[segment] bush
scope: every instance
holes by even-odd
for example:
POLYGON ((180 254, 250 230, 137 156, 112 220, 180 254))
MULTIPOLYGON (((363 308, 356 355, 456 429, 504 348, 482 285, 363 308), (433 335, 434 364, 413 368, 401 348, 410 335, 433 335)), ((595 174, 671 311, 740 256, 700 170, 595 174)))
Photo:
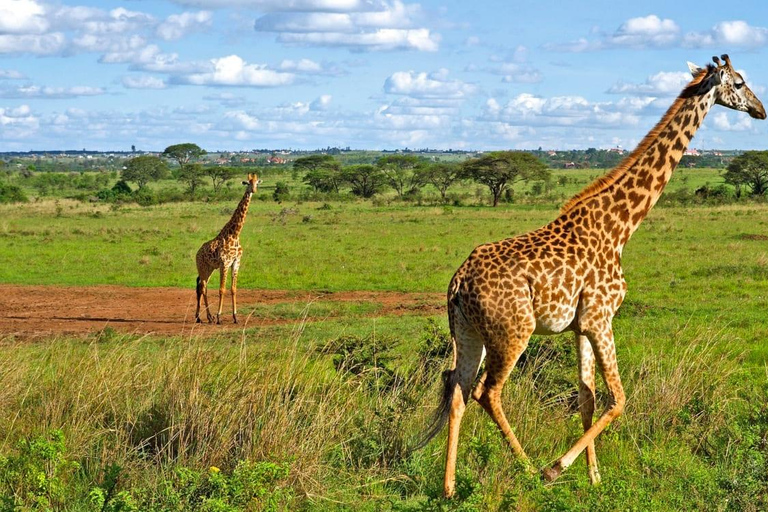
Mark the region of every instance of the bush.
POLYGON ((0 184, 0 203, 24 203, 29 201, 29 199, 21 188, 15 185, 8 185, 0 184))
POLYGON ((290 198, 290 193, 288 185, 284 182, 277 182, 273 193, 273 197, 274 201, 279 202, 286 200, 290 198))

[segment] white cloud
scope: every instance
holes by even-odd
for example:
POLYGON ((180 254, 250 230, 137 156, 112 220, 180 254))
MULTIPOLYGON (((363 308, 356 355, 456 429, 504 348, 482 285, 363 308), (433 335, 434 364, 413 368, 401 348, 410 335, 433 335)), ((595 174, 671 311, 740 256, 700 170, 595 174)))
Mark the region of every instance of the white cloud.
POLYGON ((190 12, 179 14, 170 15, 166 20, 157 27, 156 32, 158 36, 167 41, 179 39, 191 33, 205 30, 211 26, 213 17, 212 13, 208 11, 199 11, 194 13, 190 12))
POLYGON ((440 37, 426 28, 417 26, 417 21, 421 16, 421 7, 417 4, 405 4, 400 0, 387 1, 375 0, 366 3, 366 9, 351 8, 344 11, 340 10, 322 9, 315 5, 311 5, 303 12, 299 12, 287 5, 257 19, 254 24, 254 29, 259 32, 278 32, 277 40, 286 44, 299 45, 339 46, 361 51, 413 50, 424 51, 436 51, 439 45, 440 37))
POLYGON ((178 76, 178 80, 184 83, 195 85, 247 86, 258 87, 274 87, 294 83, 295 75, 291 73, 281 72, 268 69, 265 65, 247 64, 243 59, 235 55, 210 60, 214 68, 209 72, 178 76))
POLYGON ((41 34, 47 31, 49 27, 49 23, 45 16, 46 12, 43 5, 33 0, 4 0, 0 5, 0 34, 41 34))
POLYGON ((338 76, 346 74, 344 70, 338 66, 332 63, 319 63, 307 58, 297 60, 285 59, 277 66, 277 70, 305 75, 321 75, 338 76))
POLYGON ((712 116, 713 124, 716 129, 723 131, 734 131, 739 132, 752 130, 752 119, 746 115, 738 115, 737 120, 733 123, 726 112, 718 112, 712 116))
POLYGON ((204 96, 203 97, 204 100, 219 102, 221 104, 228 107, 233 107, 242 105, 246 103, 246 98, 242 96, 234 94, 230 92, 222 92, 220 93, 212 94, 204 96))
POLYGON ((353 34, 339 33, 281 33, 278 37, 278 41, 288 44, 303 45, 332 46, 346 47, 362 51, 416 50, 434 52, 439 48, 439 36, 430 33, 429 29, 414 29, 410 30, 398 29, 380 29, 370 32, 353 34))
POLYGON ((171 0, 180 5, 207 8, 225 8, 229 7, 248 8, 259 11, 286 11, 307 12, 311 11, 332 12, 362 11, 371 9, 371 0, 171 0))
POLYGON ((61 99, 78 97, 83 96, 95 96, 105 94, 104 88, 85 86, 63 87, 56 87, 28 85, 11 88, 0 89, 0 97, 6 98, 23 99, 61 99))
POLYGON ((0 79, 10 79, 8 80, 22 79, 27 78, 23 74, 15 70, 6 70, 0 69, 0 79))
POLYGON ((162 79, 155 77, 146 75, 136 76, 129 75, 122 78, 122 83, 126 88, 133 89, 163 89, 167 87, 167 85, 162 79))
POLYGON ((548 98, 533 95, 529 93, 522 93, 508 101, 506 105, 502 105, 494 98, 489 99, 486 104, 484 119, 491 121, 497 121, 526 126, 561 126, 624 127, 637 125, 639 121, 638 114, 648 104, 643 102, 629 103, 593 103, 580 96, 556 96, 548 98))
POLYGON ((683 42, 683 46, 695 48, 718 46, 716 47, 725 47, 734 46, 746 48, 755 48, 768 45, 768 28, 750 26, 747 22, 738 20, 736 21, 724 21, 717 24, 708 31, 702 32, 692 32, 685 35, 683 42))
POLYGON ((447 71, 443 69, 435 73, 428 74, 424 72, 418 73, 412 71, 404 72, 395 72, 385 80, 384 87, 385 92, 392 94, 397 94, 423 98, 463 98, 476 92, 477 86, 458 80, 448 80, 447 71))
POLYGON ((310 110, 317 111, 324 111, 328 109, 330 105, 332 100, 332 95, 322 95, 311 102, 309 106, 310 110))
POLYGON ((61 33, 51 33, 40 35, 0 35, 0 54, 24 54, 47 55, 57 54, 65 48, 65 36, 61 33))
POLYGON ((640 84, 633 84, 620 81, 609 88, 607 92, 613 94, 628 94, 658 96, 675 96, 691 81, 691 77, 690 73, 684 72, 663 72, 663 71, 648 77, 644 83, 640 84))
POLYGON ((575 53, 615 48, 629 48, 638 49, 671 47, 680 42, 680 27, 672 19, 664 19, 652 14, 647 16, 628 19, 612 34, 606 34, 597 40, 590 40, 582 38, 566 43, 553 43, 545 44, 544 48, 554 51, 569 52, 575 53))

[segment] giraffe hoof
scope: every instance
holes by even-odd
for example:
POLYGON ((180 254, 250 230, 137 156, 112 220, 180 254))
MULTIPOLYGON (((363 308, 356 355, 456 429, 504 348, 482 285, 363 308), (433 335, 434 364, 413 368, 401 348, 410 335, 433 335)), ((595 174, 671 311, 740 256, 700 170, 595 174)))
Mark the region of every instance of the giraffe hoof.
POLYGON ((196 322, 194 323, 202 323, 202 320, 198 317, 196 317, 196 322))
POLYGON ((563 468, 561 466, 559 462, 549 468, 545 468, 542 472, 542 479, 546 482, 551 482, 558 478, 562 472, 563 468))
POLYGON ((238 322, 237 317, 234 317, 233 320, 234 324, 238 324, 238 322))

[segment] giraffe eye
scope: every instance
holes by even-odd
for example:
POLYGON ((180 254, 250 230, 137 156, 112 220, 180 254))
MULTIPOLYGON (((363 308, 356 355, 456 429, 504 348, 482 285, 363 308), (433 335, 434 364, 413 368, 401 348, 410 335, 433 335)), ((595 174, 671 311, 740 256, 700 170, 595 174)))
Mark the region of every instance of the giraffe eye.
POLYGON ((744 82, 739 82, 741 83, 734 83, 735 88, 737 89, 741 89, 745 84, 744 82))

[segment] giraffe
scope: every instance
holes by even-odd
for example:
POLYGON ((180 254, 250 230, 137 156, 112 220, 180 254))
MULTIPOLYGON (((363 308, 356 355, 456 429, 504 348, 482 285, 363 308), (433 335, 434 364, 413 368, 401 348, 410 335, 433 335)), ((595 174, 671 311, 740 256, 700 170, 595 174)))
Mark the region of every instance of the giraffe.
POLYGON ((232 268, 232 279, 231 288, 233 315, 234 323, 238 323, 236 302, 237 278, 240 262, 243 251, 239 238, 246 217, 252 194, 257 191, 258 186, 261 182, 255 174, 248 174, 248 180, 241 182, 247 187, 244 195, 231 218, 215 238, 203 244, 196 254, 196 262, 198 273, 196 291, 197 296, 196 323, 202 323, 200 316, 201 297, 204 301, 207 318, 209 323, 213 322, 213 317, 209 309, 207 293, 207 282, 214 270, 220 269, 219 299, 216 320, 216 324, 221 324, 221 316, 228 270, 232 268))
POLYGON ((452 277, 447 294, 449 324, 454 347, 452 368, 444 373, 444 390, 441 402, 420 446, 425 444, 449 423, 443 494, 450 498, 454 492, 460 422, 471 395, 493 419, 513 451, 532 470, 525 453, 503 413, 500 396, 503 385, 534 333, 546 335, 574 331, 579 355, 579 407, 584 433, 564 455, 540 473, 545 481, 555 480, 585 449, 588 473, 592 485, 600 482, 594 438, 624 411, 625 397, 617 365, 612 319, 627 290, 621 266, 622 249, 650 209, 654 206, 695 133, 714 103, 747 113, 755 119, 766 119, 765 109, 735 70, 726 54, 704 68, 688 63, 693 77, 655 127, 619 165, 569 200, 554 221, 532 232, 476 247, 452 277), (596 364, 607 387, 609 398, 605 410, 593 425, 596 364), (486 359, 485 369, 473 388, 482 360, 486 359))

